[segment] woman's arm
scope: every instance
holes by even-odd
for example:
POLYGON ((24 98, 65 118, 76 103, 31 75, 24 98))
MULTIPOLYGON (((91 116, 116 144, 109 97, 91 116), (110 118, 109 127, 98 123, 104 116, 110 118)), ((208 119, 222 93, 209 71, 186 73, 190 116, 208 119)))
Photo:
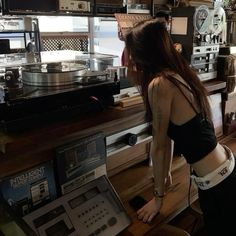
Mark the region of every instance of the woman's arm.
POLYGON ((165 191, 167 191, 169 186, 172 184, 172 179, 171 170, 173 158, 174 143, 173 140, 170 140, 170 145, 169 152, 166 153, 165 162, 166 175, 165 186, 165 191))
POLYGON ((153 145, 152 154, 153 162, 154 180, 156 189, 158 194, 163 196, 165 192, 165 183, 171 168, 172 158, 173 153, 172 152, 173 149, 171 139, 168 137, 167 132, 169 124, 171 113, 171 107, 173 98, 173 94, 172 85, 169 81, 164 78, 159 77, 152 81, 149 87, 149 101, 151 106, 153 118, 153 145))
POLYGON ((153 80, 149 86, 149 100, 152 112, 153 118, 153 142, 151 154, 152 154, 154 181, 154 186, 156 191, 155 197, 150 201, 142 208, 138 212, 138 218, 146 222, 150 222, 153 218, 160 210, 162 203, 162 199, 164 195, 165 191, 165 185, 167 174, 169 173, 172 157, 171 141, 167 135, 167 132, 170 119, 171 111, 171 107, 173 95, 172 84, 168 81, 163 78, 159 77, 153 80))
MULTIPOLYGON (((158 163, 158 158, 153 158, 153 166, 154 184, 154 192, 160 196, 164 196, 168 188, 172 183, 171 169, 172 165, 173 155, 173 141, 170 139, 167 140, 166 150, 164 154, 163 163, 164 164, 158 163), (162 166, 163 168, 163 178, 164 184, 163 189, 160 187, 158 186, 160 186, 158 179, 160 180, 161 179, 160 176, 161 170, 158 171, 158 165, 162 166)), ((153 156, 158 155, 153 151, 153 156)))

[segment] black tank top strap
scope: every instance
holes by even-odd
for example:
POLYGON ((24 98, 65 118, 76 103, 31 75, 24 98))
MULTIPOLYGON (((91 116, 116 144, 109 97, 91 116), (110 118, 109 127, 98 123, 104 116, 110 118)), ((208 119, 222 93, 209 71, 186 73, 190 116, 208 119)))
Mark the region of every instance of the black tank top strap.
POLYGON ((190 105, 197 115, 199 113, 192 102, 190 100, 183 91, 179 85, 179 84, 183 86, 187 89, 193 94, 192 90, 185 84, 176 78, 175 77, 171 77, 175 79, 166 78, 171 82, 178 88, 181 93, 185 98, 186 100, 190 105))

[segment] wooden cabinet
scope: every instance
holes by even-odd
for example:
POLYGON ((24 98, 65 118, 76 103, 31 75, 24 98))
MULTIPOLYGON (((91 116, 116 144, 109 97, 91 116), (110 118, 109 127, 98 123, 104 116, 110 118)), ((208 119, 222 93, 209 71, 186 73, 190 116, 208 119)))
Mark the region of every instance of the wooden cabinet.
POLYGON ((76 117, 72 120, 46 125, 40 128, 35 127, 30 130, 19 133, 6 133, 3 131, 0 132, 0 179, 6 176, 28 169, 41 163, 53 159, 55 155, 55 149, 59 146, 70 142, 79 138, 80 137, 102 131, 106 136, 129 128, 143 123, 145 120, 143 104, 133 108, 121 110, 114 108, 107 108, 107 110, 95 114, 85 115, 80 115, 80 117, 76 117))
MULTIPOLYGON (((41 128, 35 128, 29 131, 20 133, 0 133, 0 179, 5 177, 30 168, 48 160, 53 160, 55 153, 55 148, 63 144, 74 140, 81 136, 87 135, 99 131, 103 131, 106 136, 137 126, 145 122, 144 109, 143 105, 139 105, 128 109, 123 109, 109 108, 102 112, 88 116, 81 116, 67 122, 58 122, 52 125, 41 128)), ((151 138, 150 138, 129 148, 124 148, 121 152, 113 153, 107 161, 109 178, 115 189, 119 195, 128 213, 132 220, 132 224, 124 231, 120 234, 125 236, 132 235, 138 236, 151 235, 152 231, 161 224, 169 221, 173 218, 188 206, 189 171, 189 167, 183 157, 175 157, 172 168, 173 184, 167 191, 161 211, 151 224, 144 224, 137 219, 136 212, 129 206, 129 200, 136 195, 140 195, 148 200, 152 198, 153 184, 153 179, 152 166, 149 165, 148 156, 151 138)), ((218 139, 229 146, 234 151, 236 152, 235 135, 226 136, 218 139)), ((197 196, 196 188, 192 187, 190 194, 192 201, 196 200, 197 196)))

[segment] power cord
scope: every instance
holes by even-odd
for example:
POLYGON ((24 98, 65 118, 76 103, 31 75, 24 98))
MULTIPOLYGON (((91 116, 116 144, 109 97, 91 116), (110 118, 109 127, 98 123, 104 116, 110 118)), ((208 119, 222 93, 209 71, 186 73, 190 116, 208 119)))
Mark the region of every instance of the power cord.
POLYGON ((191 175, 192 171, 192 167, 190 166, 189 170, 190 176, 188 192, 188 207, 190 207, 191 203, 191 194, 192 180, 191 175))

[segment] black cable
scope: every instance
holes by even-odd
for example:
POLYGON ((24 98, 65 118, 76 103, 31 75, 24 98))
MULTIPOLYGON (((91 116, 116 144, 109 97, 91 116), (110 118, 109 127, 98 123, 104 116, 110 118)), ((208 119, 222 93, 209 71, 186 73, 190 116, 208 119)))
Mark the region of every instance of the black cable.
POLYGON ((192 170, 191 165, 189 169, 190 178, 189 182, 188 195, 188 207, 190 207, 191 203, 190 201, 191 197, 191 192, 192 180, 191 176, 192 170))

